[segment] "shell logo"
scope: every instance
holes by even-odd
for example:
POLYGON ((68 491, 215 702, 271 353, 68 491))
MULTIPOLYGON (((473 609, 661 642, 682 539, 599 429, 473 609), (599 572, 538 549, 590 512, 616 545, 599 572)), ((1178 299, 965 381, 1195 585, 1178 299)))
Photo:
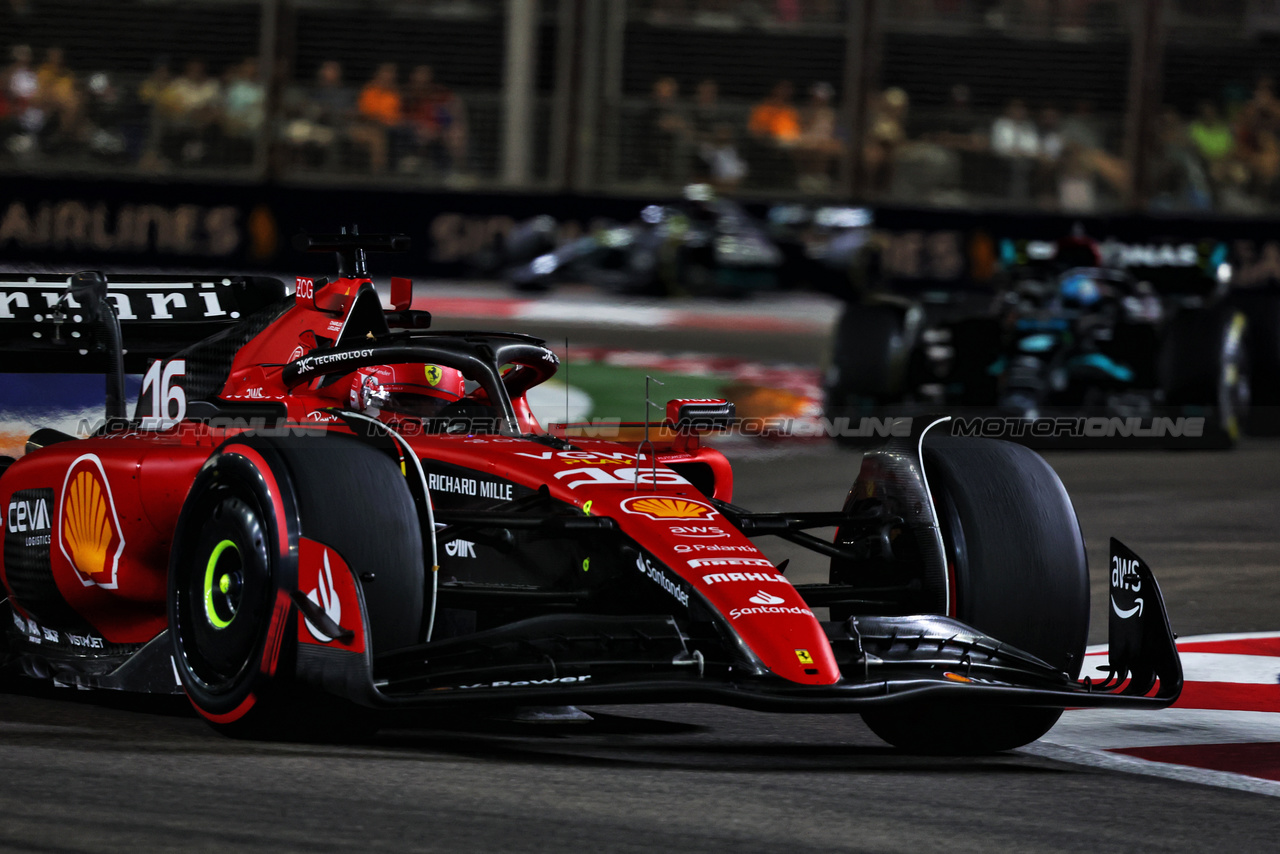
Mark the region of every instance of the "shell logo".
POLYGON ((642 496, 627 499, 620 504, 625 513, 642 515, 654 520, 696 520, 709 519, 717 515, 717 511, 709 505, 695 500, 669 497, 642 496))
POLYGON ((119 562, 125 543, 111 491, 101 461, 96 455, 90 454, 77 458, 68 471, 59 505, 59 546, 84 586, 96 585, 106 589, 116 589, 119 562))

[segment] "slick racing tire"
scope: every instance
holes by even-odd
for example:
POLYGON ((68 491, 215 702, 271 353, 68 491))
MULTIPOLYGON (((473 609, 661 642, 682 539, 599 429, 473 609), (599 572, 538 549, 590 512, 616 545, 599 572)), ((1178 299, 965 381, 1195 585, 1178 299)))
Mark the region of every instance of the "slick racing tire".
MULTIPOLYGON (((1075 679, 1081 670, 1089 623, 1089 590, 1086 551, 1073 506, 1057 475, 1040 456, 1026 447, 996 440, 942 438, 925 444, 924 467, 939 518, 951 581, 951 615, 998 640, 1036 656, 1075 679)), ((863 713, 864 722, 880 737, 899 748, 926 753, 973 754, 1012 749, 1038 739, 1052 727, 1062 713, 1057 709, 929 702, 863 713)))
POLYGON ((911 348, 904 309, 897 306, 849 304, 845 309, 837 328, 834 343, 832 361, 825 390, 825 413, 829 418, 842 417, 856 418, 879 406, 900 401, 904 396, 911 348))
POLYGON ((1165 403, 1170 406, 1203 408, 1208 414, 1205 425, 1205 438, 1213 445, 1229 448, 1239 439, 1241 422, 1247 417, 1251 399, 1250 368, 1246 340, 1246 318, 1241 311, 1225 306, 1203 309, 1185 309, 1174 315, 1166 330, 1158 361, 1158 377, 1165 403))
POLYGON ((1231 295, 1231 304, 1244 313, 1248 323, 1246 340, 1251 388, 1251 404, 1247 425, 1248 433, 1271 435, 1280 434, 1280 296, 1272 287, 1258 291, 1246 290, 1237 291, 1231 295))
POLYGON ((175 669, 192 704, 215 728, 234 737, 341 740, 369 732, 370 717, 346 700, 299 683, 296 676, 300 616, 291 597, 298 587, 299 541, 306 537, 336 552, 360 581, 365 614, 347 614, 342 623, 363 619, 372 652, 412 645, 421 639, 424 570, 420 530, 413 500, 397 467, 387 455, 350 437, 318 434, 280 438, 242 434, 227 441, 201 468, 181 511, 172 548, 168 586, 168 616, 175 669))

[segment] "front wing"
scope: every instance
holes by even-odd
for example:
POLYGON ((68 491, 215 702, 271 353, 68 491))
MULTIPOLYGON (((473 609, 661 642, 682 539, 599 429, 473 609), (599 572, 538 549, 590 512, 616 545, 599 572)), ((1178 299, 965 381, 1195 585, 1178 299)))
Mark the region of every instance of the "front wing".
POLYGON ((731 640, 692 637, 670 616, 543 615, 472 635, 425 644, 372 658, 317 646, 299 648, 298 675, 302 680, 375 708, 463 708, 471 706, 709 702, 767 711, 846 712, 913 702, 972 703, 1063 708, 1131 707, 1161 709, 1177 701, 1183 682, 1181 666, 1160 591, 1148 565, 1117 541, 1112 540, 1109 667, 1077 680, 1030 655, 951 618, 932 615, 852 618, 823 624, 843 678, 829 686, 800 685, 770 674, 731 640))

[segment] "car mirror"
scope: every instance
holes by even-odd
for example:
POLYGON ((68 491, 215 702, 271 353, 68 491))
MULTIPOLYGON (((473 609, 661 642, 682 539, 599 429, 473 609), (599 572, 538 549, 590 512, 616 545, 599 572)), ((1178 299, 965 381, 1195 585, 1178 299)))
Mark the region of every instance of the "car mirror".
POLYGON ((667 421, 681 432, 703 433, 726 429, 732 425, 736 419, 736 404, 723 399, 676 399, 667 402, 666 413, 667 421))

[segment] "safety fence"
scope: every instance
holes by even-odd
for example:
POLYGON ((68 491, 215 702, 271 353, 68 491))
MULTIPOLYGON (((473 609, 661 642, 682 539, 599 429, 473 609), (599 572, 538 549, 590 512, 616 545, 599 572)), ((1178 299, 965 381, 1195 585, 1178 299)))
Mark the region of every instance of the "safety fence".
POLYGON ((0 7, 0 173, 340 185, 658 195, 697 182, 753 198, 840 198, 928 207, 1012 208, 1082 214, 1127 210, 1264 214, 1280 203, 1280 104, 1272 77, 1280 3, 1266 0, 370 0, 98 0, 9 0, 0 7))

